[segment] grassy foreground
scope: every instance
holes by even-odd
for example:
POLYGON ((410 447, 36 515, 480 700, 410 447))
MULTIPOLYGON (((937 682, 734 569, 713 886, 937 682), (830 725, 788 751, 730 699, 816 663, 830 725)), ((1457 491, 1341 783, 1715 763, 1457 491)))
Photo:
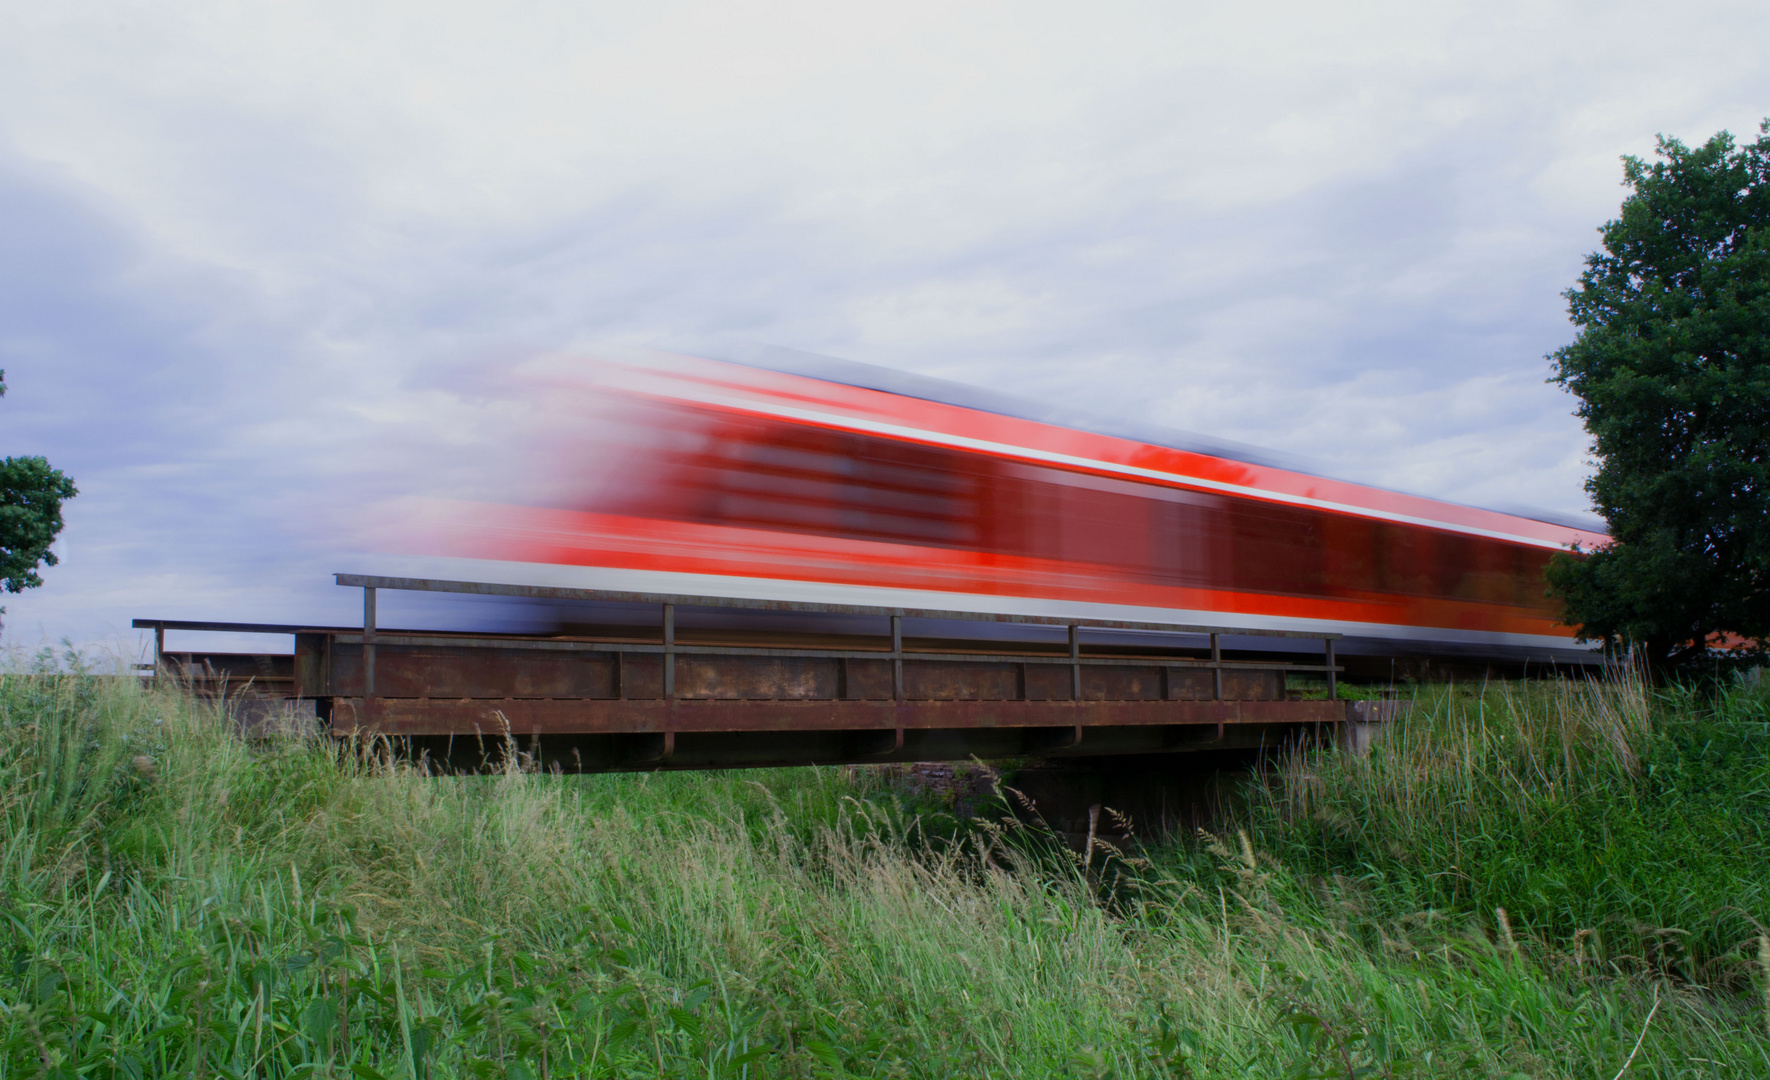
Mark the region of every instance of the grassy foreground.
POLYGON ((1321 1077, 1329 1076, 1766 1077, 1770 1059, 1770 707, 1759 693, 1650 700, 1639 686, 1516 686, 1432 692, 1365 757, 1324 750, 1294 759, 1253 792, 1245 821, 1201 841, 1079 861, 1032 829, 914 816, 876 775, 840 770, 563 778, 512 771, 488 778, 427 779, 298 733, 250 747, 199 704, 90 676, 0 675, 0 1076, 442 1076, 1321 1077))

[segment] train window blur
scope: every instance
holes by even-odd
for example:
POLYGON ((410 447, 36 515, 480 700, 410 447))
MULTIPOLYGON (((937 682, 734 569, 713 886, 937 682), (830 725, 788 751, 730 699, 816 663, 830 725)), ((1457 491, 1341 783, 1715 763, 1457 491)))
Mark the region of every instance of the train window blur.
POLYGON ((618 508, 651 516, 855 538, 963 547, 977 544, 978 478, 965 472, 966 459, 939 449, 807 427, 735 422, 721 424, 695 448, 673 448, 662 453, 660 474, 618 508))
POLYGON ((1308 596, 1386 595, 1449 598, 1549 611, 1542 576, 1549 552, 1503 541, 1253 499, 1143 484, 1018 463, 958 450, 773 421, 720 417, 699 438, 667 447, 654 460, 657 471, 639 493, 610 508, 655 517, 881 541, 961 548, 985 553, 1084 564, 1148 583, 1308 596))

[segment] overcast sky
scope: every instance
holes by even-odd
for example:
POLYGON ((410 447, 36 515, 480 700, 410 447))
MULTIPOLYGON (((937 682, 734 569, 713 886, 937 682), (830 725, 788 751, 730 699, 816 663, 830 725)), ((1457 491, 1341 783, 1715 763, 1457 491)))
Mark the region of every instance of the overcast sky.
POLYGON ((129 618, 350 619, 356 599, 329 585, 328 529, 368 478, 418 466, 397 448, 449 437, 468 373, 511 358, 598 342, 706 351, 734 338, 830 354, 1272 448, 1328 474, 1483 505, 1584 512, 1585 439, 1543 356, 1570 338, 1561 297, 1621 199, 1619 155, 1651 153, 1656 132, 1698 141, 1723 128, 1749 138, 1770 109, 1770 5, 1751 3, 960 4, 702 3, 0 3, 0 368, 0 454, 43 453, 81 485, 44 588, 5 599, 7 643, 132 641, 129 618))

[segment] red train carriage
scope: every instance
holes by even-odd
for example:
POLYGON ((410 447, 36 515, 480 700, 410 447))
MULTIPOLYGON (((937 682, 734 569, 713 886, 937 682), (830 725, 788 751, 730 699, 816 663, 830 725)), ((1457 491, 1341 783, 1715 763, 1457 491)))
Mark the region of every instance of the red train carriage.
POLYGON ((527 369, 543 388, 550 413, 572 429, 555 452, 572 463, 544 498, 512 499, 525 505, 428 502, 407 519, 400 546, 422 555, 495 561, 495 573, 525 583, 675 589, 707 595, 772 595, 927 608, 1013 610, 1034 614, 1331 631, 1349 636, 1498 649, 1568 650, 1574 643, 1544 593, 1542 568, 1556 551, 1603 543, 1600 534, 1208 454, 813 378, 689 358, 649 356, 636 361, 544 361, 527 369))

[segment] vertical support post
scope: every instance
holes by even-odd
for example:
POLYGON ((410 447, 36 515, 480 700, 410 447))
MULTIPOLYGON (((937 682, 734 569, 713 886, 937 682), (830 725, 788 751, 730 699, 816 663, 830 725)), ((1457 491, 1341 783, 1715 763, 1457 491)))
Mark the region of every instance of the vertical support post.
POLYGON ((1079 662, 1079 626, 1071 623, 1068 627, 1068 635, 1071 665, 1072 683, 1072 700, 1079 702, 1082 697, 1081 674, 1081 666, 1079 662))
POLYGON ((666 603, 663 607, 663 695, 665 699, 673 699, 675 695, 675 617, 674 604, 666 603))
POLYGON ((364 693, 365 699, 375 696, 375 666, 376 658, 375 645, 376 623, 376 587, 365 585, 363 605, 363 643, 364 693))
POLYGON ((1336 671, 1335 642, 1333 638, 1324 638, 1327 675, 1327 696, 1330 701, 1337 699, 1337 675, 1336 671))
POLYGON ((893 668, 893 690, 894 700, 902 701, 904 697, 901 622, 901 617, 893 614, 890 618, 891 641, 893 668))
POLYGON ((1216 632, 1209 635, 1214 684, 1214 700, 1219 701, 1223 700, 1223 676, 1221 662, 1220 636, 1216 632))
POLYGON ((154 639, 154 674, 156 679, 163 674, 165 631, 163 623, 155 626, 154 639))

